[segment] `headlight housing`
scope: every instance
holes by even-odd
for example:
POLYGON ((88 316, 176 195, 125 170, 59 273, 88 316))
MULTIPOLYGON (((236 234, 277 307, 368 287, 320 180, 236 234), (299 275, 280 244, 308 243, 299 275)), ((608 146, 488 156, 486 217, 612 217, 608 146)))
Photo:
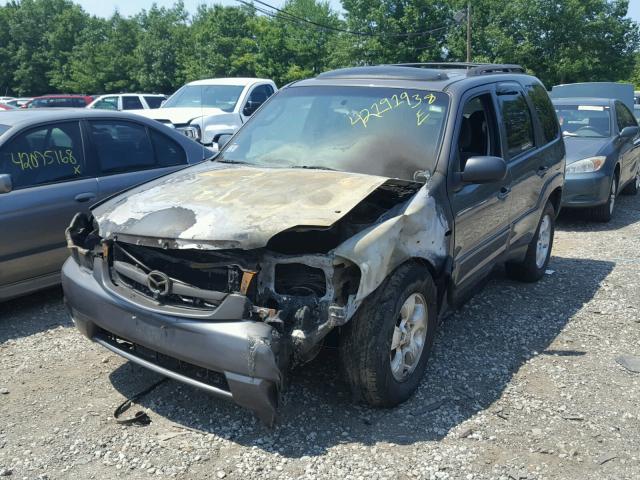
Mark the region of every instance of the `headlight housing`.
POLYGON ((600 170, 605 163, 607 157, 603 156, 594 156, 577 161, 571 164, 566 166, 566 173, 589 173, 594 172, 600 170))
POLYGON ((194 140, 199 141, 201 140, 201 131, 199 126, 197 125, 191 125, 184 127, 180 127, 178 130, 180 131, 186 136, 194 140))

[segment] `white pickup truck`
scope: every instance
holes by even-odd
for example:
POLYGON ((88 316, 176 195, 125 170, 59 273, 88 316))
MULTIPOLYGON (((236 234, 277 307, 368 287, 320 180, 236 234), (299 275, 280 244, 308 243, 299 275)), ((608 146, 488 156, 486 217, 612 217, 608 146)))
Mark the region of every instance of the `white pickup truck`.
POLYGON ((130 112, 154 119, 173 127, 207 146, 214 144, 222 134, 232 134, 278 89, 272 80, 255 78, 222 78, 200 80, 188 83, 175 92, 160 108, 151 110, 130 110, 130 112))

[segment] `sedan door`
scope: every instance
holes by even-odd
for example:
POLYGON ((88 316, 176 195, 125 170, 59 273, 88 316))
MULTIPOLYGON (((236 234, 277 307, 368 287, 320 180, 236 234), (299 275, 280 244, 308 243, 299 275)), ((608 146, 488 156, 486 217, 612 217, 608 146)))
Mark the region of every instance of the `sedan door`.
MULTIPOLYGON (((640 160, 639 136, 637 134, 635 137, 619 138, 616 140, 618 149, 621 167, 620 179, 619 180, 620 184, 619 187, 635 178, 638 172, 640 160)), ((626 127, 633 126, 637 126, 637 122, 632 114, 622 102, 615 101, 615 109, 618 133, 619 133, 626 127)))
POLYGON ((151 127, 130 120, 110 119, 90 120, 85 123, 87 135, 90 139, 90 153, 97 159, 98 169, 98 196, 100 200, 106 197, 135 185, 145 182, 177 169, 187 164, 186 154, 183 148, 176 142, 163 133, 151 127))
POLYGON ((80 211, 88 211, 88 207, 97 197, 97 184, 93 167, 85 158, 81 133, 78 121, 67 121, 38 126, 22 132, 8 140, 0 149, 0 173, 7 173, 11 175, 13 187, 11 192, 0 194, 0 223, 2 230, 0 241, 0 299, 57 283, 61 266, 68 255, 64 233, 74 214, 80 211))

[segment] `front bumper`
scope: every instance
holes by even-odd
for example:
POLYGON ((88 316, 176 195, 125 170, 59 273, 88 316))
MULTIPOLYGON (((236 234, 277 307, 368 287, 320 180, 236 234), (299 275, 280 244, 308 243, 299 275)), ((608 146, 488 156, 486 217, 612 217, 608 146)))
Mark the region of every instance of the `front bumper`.
POLYGON ((277 334, 272 327, 264 323, 238 318, 195 320, 181 316, 171 315, 132 303, 104 288, 101 260, 95 259, 93 272, 79 266, 73 258, 69 258, 62 268, 62 282, 67 308, 78 329, 90 339, 134 362, 177 380, 205 390, 220 398, 231 399, 240 405, 251 410, 266 424, 271 425, 275 420, 278 397, 282 384, 281 368, 278 363, 280 344, 277 334), (156 359, 164 357, 222 375, 225 381, 220 384, 213 385, 199 378, 182 373, 180 369, 168 367, 156 359), (140 352, 153 351, 156 358, 140 352))
POLYGON ((601 205, 607 202, 609 195, 611 183, 611 176, 604 172, 598 171, 596 172, 572 174, 566 174, 564 187, 563 191, 562 206, 571 208, 580 207, 591 207, 601 205))

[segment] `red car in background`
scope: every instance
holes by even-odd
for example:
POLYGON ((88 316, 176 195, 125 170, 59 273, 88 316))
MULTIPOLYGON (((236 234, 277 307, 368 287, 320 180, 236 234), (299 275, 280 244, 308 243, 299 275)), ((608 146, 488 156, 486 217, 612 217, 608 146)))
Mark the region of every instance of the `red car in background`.
POLYGON ((17 108, 12 106, 0 103, 0 111, 9 110, 14 110, 17 108))
POLYGON ((83 108, 93 101, 93 97, 86 95, 60 94, 54 95, 47 95, 33 98, 31 101, 26 104, 25 108, 62 107, 83 108))

